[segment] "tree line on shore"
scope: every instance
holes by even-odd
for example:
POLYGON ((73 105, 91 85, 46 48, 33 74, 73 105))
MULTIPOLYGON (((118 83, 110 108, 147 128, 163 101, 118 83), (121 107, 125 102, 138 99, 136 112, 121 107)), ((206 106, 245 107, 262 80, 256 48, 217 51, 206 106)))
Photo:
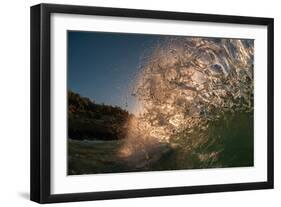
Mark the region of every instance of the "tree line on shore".
POLYGON ((126 123, 129 118, 133 115, 127 111, 117 106, 114 106, 94 103, 96 102, 86 97, 83 97, 77 93, 69 90, 68 93, 68 138, 82 140, 86 139, 89 140, 116 140, 124 138, 126 135, 127 129, 126 123))

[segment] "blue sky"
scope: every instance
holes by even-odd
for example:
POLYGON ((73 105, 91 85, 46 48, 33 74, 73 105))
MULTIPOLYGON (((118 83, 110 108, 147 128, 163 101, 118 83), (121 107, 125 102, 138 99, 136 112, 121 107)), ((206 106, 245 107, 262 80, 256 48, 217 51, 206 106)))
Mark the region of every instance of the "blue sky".
POLYGON ((131 96, 131 91, 130 87, 134 84, 135 75, 138 73, 141 57, 149 51, 158 42, 162 40, 163 36, 157 35, 131 34, 96 32, 68 31, 68 89, 95 100, 96 103, 103 103, 109 105, 117 105, 132 112, 132 110, 136 102, 135 98, 131 96))

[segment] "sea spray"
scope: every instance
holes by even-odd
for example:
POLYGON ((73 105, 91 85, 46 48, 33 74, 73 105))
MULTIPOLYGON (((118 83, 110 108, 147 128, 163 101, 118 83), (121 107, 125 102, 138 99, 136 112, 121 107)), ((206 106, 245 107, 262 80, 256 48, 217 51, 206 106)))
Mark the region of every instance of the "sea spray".
POLYGON ((129 164, 142 167, 156 160, 173 148, 175 141, 179 139, 180 147, 189 153, 181 156, 195 156, 198 161, 215 163, 223 149, 203 152, 202 150, 196 154, 191 152, 203 146, 219 144, 219 136, 210 136, 211 127, 214 123, 223 121, 224 117, 244 113, 253 114, 253 85, 254 75, 253 71, 254 55, 254 40, 242 39, 208 38, 174 37, 169 37, 155 46, 151 53, 147 54, 143 60, 132 93, 142 105, 141 113, 130 118, 126 124, 128 128, 125 144, 120 149, 120 157, 127 159, 129 164))

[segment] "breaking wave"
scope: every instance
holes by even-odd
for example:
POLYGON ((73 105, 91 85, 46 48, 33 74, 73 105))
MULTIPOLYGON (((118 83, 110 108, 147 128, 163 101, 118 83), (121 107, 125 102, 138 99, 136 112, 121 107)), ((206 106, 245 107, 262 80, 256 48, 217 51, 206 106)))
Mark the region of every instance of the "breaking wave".
MULTIPOLYGON (((241 112, 246 113, 253 113, 253 99, 254 75, 253 71, 254 55, 254 40, 242 39, 208 38, 174 37, 169 37, 154 47, 151 53, 147 54, 142 60, 141 66, 132 92, 141 104, 141 113, 129 119, 127 124, 128 128, 126 142, 120 150, 120 155, 129 159, 148 160, 159 159, 152 156, 158 150, 162 152, 166 147, 162 148, 158 146, 171 146, 172 141, 176 138, 181 139, 187 139, 195 133, 196 134, 195 143, 199 144, 209 139, 207 134, 211 124, 227 115, 236 114, 241 112)), ((219 151, 209 152, 208 157, 218 156, 219 151)), ((198 159, 204 160, 205 154, 198 154, 198 159)))

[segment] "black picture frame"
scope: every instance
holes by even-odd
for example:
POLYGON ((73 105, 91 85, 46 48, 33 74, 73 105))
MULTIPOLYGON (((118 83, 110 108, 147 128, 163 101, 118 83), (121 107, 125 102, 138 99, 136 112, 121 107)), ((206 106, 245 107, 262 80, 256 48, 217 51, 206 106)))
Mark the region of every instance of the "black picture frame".
POLYGON ((31 150, 30 155, 31 159, 30 190, 31 194, 30 199, 35 202, 42 203, 81 201, 109 199, 127 198, 153 196, 159 196, 187 194, 249 190, 260 189, 271 189, 274 185, 274 149, 273 145, 274 119, 273 105, 274 85, 273 81, 274 51, 273 47, 274 43, 274 20, 269 18, 221 15, 188 13, 159 11, 96 7, 48 4, 40 4, 31 7, 31 70, 31 150), (50 51, 50 31, 51 33, 50 16, 53 13, 59 13, 124 17, 144 18, 157 19, 191 21, 195 22, 244 24, 253 25, 263 25, 267 26, 267 46, 267 56, 268 62, 267 66, 268 80, 267 89, 268 95, 267 100, 268 106, 267 110, 268 114, 267 123, 268 130, 267 135, 267 181, 263 182, 255 182, 231 184, 226 184, 195 186, 159 188, 98 192, 91 192, 68 194, 51 194, 51 178, 50 171, 51 167, 50 152, 51 147, 50 138, 51 121, 50 106, 51 95, 50 86, 51 75, 50 72, 50 51))

